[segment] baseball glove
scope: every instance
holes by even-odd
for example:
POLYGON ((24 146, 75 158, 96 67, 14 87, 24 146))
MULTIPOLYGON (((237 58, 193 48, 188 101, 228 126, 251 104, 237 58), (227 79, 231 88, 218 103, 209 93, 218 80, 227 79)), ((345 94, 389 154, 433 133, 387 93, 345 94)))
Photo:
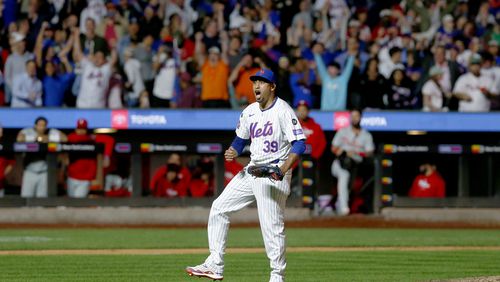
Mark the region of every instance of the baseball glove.
POLYGON ((266 177, 267 177, 272 180, 275 180, 280 181, 284 178, 284 174, 278 166, 268 165, 254 165, 248 167, 247 172, 255 177, 261 178, 266 177))
POLYGON ((355 161, 348 156, 347 156, 346 152, 344 152, 338 157, 340 164, 340 166, 344 169, 349 171, 353 169, 355 165, 355 161))

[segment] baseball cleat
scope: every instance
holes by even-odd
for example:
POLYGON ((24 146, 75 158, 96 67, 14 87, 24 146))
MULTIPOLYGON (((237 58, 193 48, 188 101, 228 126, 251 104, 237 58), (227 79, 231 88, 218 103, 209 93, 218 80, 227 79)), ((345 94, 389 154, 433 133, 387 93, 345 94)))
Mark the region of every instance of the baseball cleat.
POLYGON ((223 275, 219 274, 207 267, 203 264, 200 265, 192 267, 188 267, 187 266, 186 271, 189 276, 195 276, 200 278, 203 277, 211 279, 215 281, 222 280, 223 280, 223 275))

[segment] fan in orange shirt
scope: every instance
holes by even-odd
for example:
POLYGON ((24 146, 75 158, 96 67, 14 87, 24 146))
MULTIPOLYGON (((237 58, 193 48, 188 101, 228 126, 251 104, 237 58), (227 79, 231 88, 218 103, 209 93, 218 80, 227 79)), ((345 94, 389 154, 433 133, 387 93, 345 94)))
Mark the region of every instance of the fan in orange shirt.
POLYGON ((203 34, 199 31, 195 36, 196 42, 195 49, 196 59, 200 67, 201 75, 201 97, 204 108, 229 108, 229 95, 227 85, 229 74, 229 69, 227 53, 227 33, 221 32, 222 50, 219 47, 215 46, 210 47, 205 55, 204 49, 205 45, 202 41, 203 39, 203 34))
POLYGON ((251 55, 247 54, 242 59, 236 66, 231 73, 229 79, 229 83, 234 84, 235 97, 239 106, 245 106, 250 104, 256 101, 255 98, 252 81, 250 80, 250 76, 254 75, 260 68, 255 66, 254 59, 251 55))

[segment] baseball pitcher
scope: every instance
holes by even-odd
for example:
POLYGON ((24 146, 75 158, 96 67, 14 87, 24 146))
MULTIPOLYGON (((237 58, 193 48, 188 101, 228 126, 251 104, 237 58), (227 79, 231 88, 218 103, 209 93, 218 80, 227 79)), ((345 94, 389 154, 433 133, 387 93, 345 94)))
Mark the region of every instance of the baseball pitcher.
POLYGON ((284 210, 286 200, 290 192, 291 166, 305 150, 305 137, 300 124, 292 108, 275 94, 276 87, 274 73, 267 69, 262 69, 249 78, 253 83, 253 90, 257 101, 252 103, 242 112, 236 131, 236 136, 231 146, 225 151, 225 158, 229 161, 235 159, 242 151, 248 141, 250 141, 250 163, 239 173, 230 182, 219 197, 213 202, 208 223, 208 235, 210 254, 203 264, 185 269, 190 276, 204 277, 215 280, 223 280, 224 256, 229 225, 229 215, 247 206, 256 201, 266 251, 272 269, 269 281, 284 281, 286 263, 285 252, 284 210))

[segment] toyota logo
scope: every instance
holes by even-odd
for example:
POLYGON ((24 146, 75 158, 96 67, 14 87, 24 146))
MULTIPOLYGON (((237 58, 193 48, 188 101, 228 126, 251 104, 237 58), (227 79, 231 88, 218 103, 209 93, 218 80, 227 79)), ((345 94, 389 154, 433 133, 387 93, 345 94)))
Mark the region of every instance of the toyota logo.
POLYGON ((127 116, 123 114, 115 114, 113 117, 113 124, 118 125, 123 125, 127 123, 127 116))

